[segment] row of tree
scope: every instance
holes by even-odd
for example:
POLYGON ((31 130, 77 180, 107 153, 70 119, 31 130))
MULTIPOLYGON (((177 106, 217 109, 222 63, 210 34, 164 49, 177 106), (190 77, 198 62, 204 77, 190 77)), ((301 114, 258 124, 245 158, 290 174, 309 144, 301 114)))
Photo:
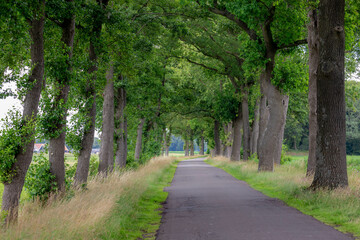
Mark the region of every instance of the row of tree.
POLYGON ((17 219, 17 209, 27 170, 32 159, 35 136, 49 141, 49 153, 50 171, 54 176, 59 193, 66 191, 64 148, 65 142, 75 150, 78 162, 73 185, 80 187, 86 185, 95 130, 101 132, 99 172, 105 176, 115 169, 122 168, 131 161, 143 162, 155 155, 168 154, 172 135, 182 136, 186 155, 194 155, 194 140, 203 155, 206 141, 214 156, 223 155, 234 161, 247 160, 252 156, 259 157, 259 171, 273 171, 274 164, 280 164, 287 115, 294 124, 294 137, 300 129, 295 123, 308 94, 309 116, 309 151, 308 174, 315 174, 312 188, 334 188, 346 186, 344 66, 346 48, 348 71, 354 70, 357 62, 359 2, 348 0, 345 22, 345 2, 292 0, 247 0, 223 1, 187 0, 183 1, 141 0, 124 1, 96 0, 27 0, 23 1, 1 1, 0 6, 1 41, 3 50, 0 54, 1 84, 16 82, 18 91, 14 93, 2 88, 2 97, 14 94, 23 101, 24 111, 10 113, 1 132, 0 145, 0 177, 5 186, 3 196, 2 211, 7 213, 6 222, 17 219))

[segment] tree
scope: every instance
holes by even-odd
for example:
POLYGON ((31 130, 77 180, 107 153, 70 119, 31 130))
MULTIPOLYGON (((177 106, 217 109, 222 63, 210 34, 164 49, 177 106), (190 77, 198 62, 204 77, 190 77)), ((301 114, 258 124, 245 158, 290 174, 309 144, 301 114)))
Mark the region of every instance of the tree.
POLYGON ((14 161, 10 165, 10 171, 14 173, 12 176, 4 181, 4 190, 2 200, 2 212, 6 212, 6 217, 5 221, 7 224, 17 220, 19 200, 24 183, 26 173, 32 160, 34 143, 35 141, 34 128, 33 123, 36 118, 40 95, 43 84, 44 66, 44 39, 43 35, 44 31, 45 15, 45 0, 41 0, 39 1, 32 1, 33 5, 27 9, 26 6, 30 2, 16 2, 15 6, 17 9, 13 12, 16 14, 22 14, 28 23, 29 25, 29 32, 31 40, 30 53, 31 51, 31 71, 24 85, 28 86, 25 90, 25 94, 23 104, 24 107, 21 119, 21 125, 19 131, 21 135, 20 138, 20 142, 15 146, 6 146, 12 149, 15 147, 17 149, 11 157, 14 161), (28 131, 20 131, 21 129, 25 129, 28 128, 28 131))
POLYGON ((344 0, 335 2, 327 0, 321 0, 319 4, 318 26, 319 46, 319 64, 317 68, 317 122, 318 124, 316 142, 316 166, 314 178, 310 188, 325 188, 332 189, 340 187, 346 187, 348 183, 346 161, 346 152, 345 135, 346 131, 345 116, 345 83, 344 66, 345 44, 344 24, 345 4, 344 0))

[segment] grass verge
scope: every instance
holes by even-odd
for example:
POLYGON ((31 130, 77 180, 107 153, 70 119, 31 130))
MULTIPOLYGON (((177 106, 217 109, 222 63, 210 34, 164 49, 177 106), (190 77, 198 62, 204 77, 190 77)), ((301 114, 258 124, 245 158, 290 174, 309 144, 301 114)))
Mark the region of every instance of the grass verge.
POLYGON ((208 159, 207 162, 214 166, 224 170, 236 178, 245 181, 252 187, 270 197, 277 198, 306 214, 310 215, 321 221, 334 227, 343 232, 352 234, 360 239, 360 179, 359 172, 349 168, 349 187, 345 189, 340 189, 332 191, 326 191, 324 190, 316 192, 308 190, 307 187, 311 185, 312 177, 305 177, 306 167, 305 160, 297 160, 289 162, 281 166, 276 166, 274 172, 257 172, 257 163, 252 161, 244 162, 231 162, 227 159, 223 158, 217 158, 213 159, 208 159))
POLYGON ((162 202, 166 200, 167 194, 162 189, 169 184, 175 172, 177 158, 168 157, 155 159, 135 170, 120 173, 116 172, 106 178, 98 177, 89 181, 88 190, 75 192, 75 196, 67 200, 52 200, 45 206, 38 202, 24 202, 19 212, 19 223, 0 233, 0 239, 144 239, 155 239, 155 233, 159 226, 161 218, 159 209, 162 202))

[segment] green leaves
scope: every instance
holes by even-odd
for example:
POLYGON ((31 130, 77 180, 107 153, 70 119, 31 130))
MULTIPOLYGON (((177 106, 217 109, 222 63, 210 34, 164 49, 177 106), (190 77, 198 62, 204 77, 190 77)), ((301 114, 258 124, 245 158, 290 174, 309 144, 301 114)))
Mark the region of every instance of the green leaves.
POLYGON ((15 157, 23 151, 26 144, 27 144, 34 138, 35 119, 32 118, 28 119, 23 119, 20 112, 16 110, 11 110, 5 118, 1 120, 2 122, 2 128, 0 131, 0 182, 11 182, 12 178, 16 173, 17 169, 13 167, 16 161, 15 157))
POLYGON ((40 200, 47 200, 51 193, 57 192, 57 185, 55 180, 55 176, 50 172, 50 164, 48 160, 44 155, 44 152, 39 155, 34 155, 33 161, 28 170, 26 177, 24 186, 27 190, 29 194, 32 198, 39 197, 40 200))

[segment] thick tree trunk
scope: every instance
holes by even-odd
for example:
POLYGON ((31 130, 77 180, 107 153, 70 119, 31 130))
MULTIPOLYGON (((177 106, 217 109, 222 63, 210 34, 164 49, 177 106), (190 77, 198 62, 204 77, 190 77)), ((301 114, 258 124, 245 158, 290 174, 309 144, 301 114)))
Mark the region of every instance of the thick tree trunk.
POLYGON ((273 171, 273 164, 280 164, 282 145, 288 105, 289 97, 281 93, 276 87, 271 84, 271 72, 268 68, 263 79, 262 86, 264 90, 265 95, 270 107, 270 113, 268 121, 260 147, 259 154, 259 171, 273 171))
POLYGON ((344 65, 345 43, 344 23, 345 7, 345 0, 338 1, 320 0, 318 20, 319 40, 319 64, 317 70, 317 121, 318 125, 316 141, 317 142, 316 151, 316 168, 314 178, 311 187, 316 189, 319 188, 325 188, 332 189, 340 187, 344 187, 348 185, 346 158, 346 134, 345 114, 344 65))
POLYGON ((140 158, 140 157, 142 150, 142 143, 143 127, 145 122, 145 118, 141 118, 137 130, 137 137, 136 141, 135 154, 134 158, 137 162, 140 158))
POLYGON ((257 145, 257 155, 259 158, 260 152, 261 143, 264 137, 266 127, 268 123, 270 112, 269 114, 269 109, 266 98, 263 94, 260 99, 260 103, 259 107, 260 112, 259 121, 259 135, 257 145))
POLYGON ((218 120, 215 120, 214 123, 214 140, 215 144, 214 149, 214 155, 216 156, 220 156, 221 154, 221 149, 220 132, 220 124, 218 120))
POLYGON ((185 152, 185 156, 189 156, 189 140, 185 140, 185 150, 184 148, 185 152))
POLYGON ((88 99, 85 104, 86 114, 85 116, 88 122, 88 126, 85 127, 85 130, 81 140, 81 148, 79 152, 78 163, 74 180, 74 186, 82 186, 86 184, 88 176, 91 153, 94 140, 95 127, 96 113, 96 93, 95 86, 97 66, 96 65, 97 57, 94 46, 93 41, 91 41, 90 44, 89 56, 94 65, 92 65, 88 71, 92 75, 87 83, 85 94, 84 98, 88 99))
POLYGON ((86 184, 88 176, 91 153, 94 140, 95 127, 96 109, 96 94, 95 90, 92 86, 87 92, 91 94, 88 98, 89 100, 85 106, 86 109, 89 109, 86 115, 89 125, 86 129, 81 141, 81 149, 79 152, 78 163, 74 180, 74 186, 81 186, 86 184))
POLYGON ((200 143, 200 150, 199 154, 202 155, 204 155, 204 138, 205 137, 201 136, 200 143))
POLYGON ((125 88, 118 88, 117 91, 117 97, 118 101, 116 109, 116 113, 115 115, 117 127, 116 128, 116 138, 117 136, 116 144, 117 148, 116 153, 115 164, 116 168, 123 168, 126 166, 127 154, 127 122, 126 120, 124 111, 126 106, 126 92, 125 88))
POLYGON ((250 148, 251 154, 257 153, 258 149, 259 128, 260 109, 260 104, 259 100, 257 100, 254 112, 254 120, 252 128, 250 144, 250 148))
MULTIPOLYGON (((42 87, 44 82, 43 78, 44 72, 44 43, 43 34, 45 17, 44 17, 45 1, 40 1, 40 7, 41 11, 38 19, 33 19, 30 24, 30 29, 29 31, 32 42, 30 50, 31 52, 31 66, 33 67, 28 81, 32 86, 26 94, 24 102, 23 116, 24 122, 24 126, 28 125, 28 120, 36 118, 39 101, 42 87)), ((5 224, 9 224, 17 221, 19 200, 23 187, 26 173, 32 160, 35 137, 32 137, 31 141, 27 143, 19 154, 15 156, 16 161, 12 169, 16 169, 16 172, 11 181, 4 183, 4 189, 2 197, 2 212, 6 212, 5 224)), ((22 136, 25 138, 28 136, 22 136)))
MULTIPOLYGON (((70 88, 71 74, 72 69, 71 62, 72 57, 73 53, 73 47, 75 31, 75 15, 73 15, 68 18, 64 18, 62 25, 62 36, 61 40, 64 45, 64 52, 67 57, 66 63, 67 67, 67 72, 62 72, 61 77, 57 79, 56 87, 59 91, 59 95, 55 97, 54 107, 54 111, 60 109, 62 113, 55 131, 59 133, 56 138, 51 138, 49 145, 49 155, 50 169, 51 173, 55 176, 58 189, 61 192, 65 191, 65 165, 64 158, 65 148, 66 126, 66 120, 68 108, 66 107, 70 88)), ((73 0, 68 0, 68 2, 73 2, 73 0)))
POLYGON ((114 133, 115 129, 114 118, 114 83, 113 79, 114 73, 114 68, 112 64, 108 70, 106 78, 107 78, 107 81, 104 92, 103 112, 102 119, 103 117, 101 140, 101 144, 99 158, 99 165, 98 172, 106 175, 109 171, 110 173, 113 169, 114 163, 114 133))
POLYGON ((315 170, 316 148, 316 140, 317 124, 316 107, 317 103, 316 99, 317 91, 316 87, 317 69, 319 62, 319 53, 318 30, 317 13, 317 9, 311 9, 308 14, 310 21, 308 28, 308 37, 309 59, 309 85, 308 89, 309 115, 309 149, 307 171, 307 176, 314 174, 315 170))
POLYGON ((223 147, 223 156, 224 156, 230 159, 231 155, 232 145, 233 135, 233 131, 232 122, 227 123, 229 124, 223 124, 224 131, 226 138, 226 140, 223 147))
POLYGON ((242 118, 242 103, 239 103, 237 115, 234 121, 233 120, 234 124, 233 142, 232 147, 231 156, 230 160, 233 161, 240 161, 241 155, 241 149, 242 129, 242 125, 243 127, 242 118))
POLYGON ((248 99, 248 94, 246 90, 241 93, 243 94, 242 101, 242 107, 243 127, 243 151, 243 160, 245 161, 249 159, 250 153, 250 133, 249 118, 248 99))
POLYGON ((194 156, 194 141, 192 140, 190 140, 190 156, 194 156))

